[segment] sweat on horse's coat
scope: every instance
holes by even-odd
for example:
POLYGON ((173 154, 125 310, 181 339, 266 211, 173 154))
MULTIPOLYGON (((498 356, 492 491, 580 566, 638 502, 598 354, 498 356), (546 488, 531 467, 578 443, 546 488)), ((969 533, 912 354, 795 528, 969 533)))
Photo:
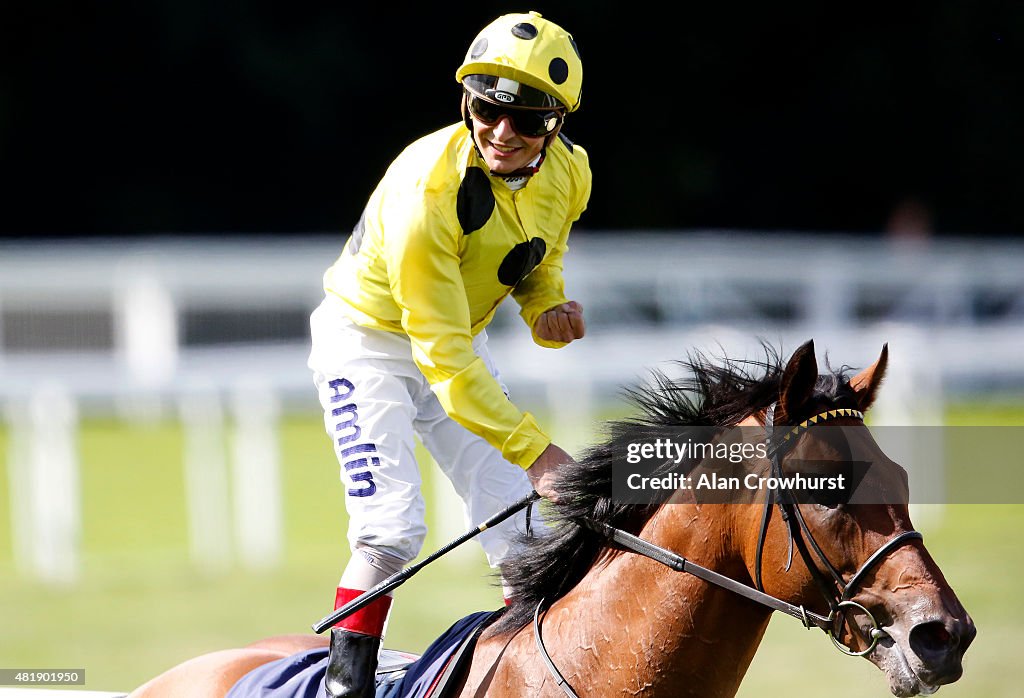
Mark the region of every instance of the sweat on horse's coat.
MULTIPOLYGON (((475 635, 505 609, 493 612, 489 611, 476 612, 459 620, 428 647, 421 657, 406 668, 404 674, 400 672, 378 676, 375 698, 434 698, 437 681, 465 639, 475 635)), ((324 681, 328 659, 328 647, 323 647, 304 651, 263 665, 245 674, 229 691, 226 698, 325 698, 324 681)))

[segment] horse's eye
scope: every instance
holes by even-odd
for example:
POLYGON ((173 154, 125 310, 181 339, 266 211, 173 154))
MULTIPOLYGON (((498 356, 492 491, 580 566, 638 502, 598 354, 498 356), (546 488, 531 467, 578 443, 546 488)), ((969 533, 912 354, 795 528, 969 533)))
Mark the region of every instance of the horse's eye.
POLYGON ((811 503, 821 506, 831 510, 837 509, 848 503, 848 497, 837 492, 826 492, 815 495, 811 499, 811 503))
POLYGON ((833 508, 849 502, 855 488, 853 464, 848 461, 791 459, 786 465, 787 486, 800 503, 816 504, 833 508))

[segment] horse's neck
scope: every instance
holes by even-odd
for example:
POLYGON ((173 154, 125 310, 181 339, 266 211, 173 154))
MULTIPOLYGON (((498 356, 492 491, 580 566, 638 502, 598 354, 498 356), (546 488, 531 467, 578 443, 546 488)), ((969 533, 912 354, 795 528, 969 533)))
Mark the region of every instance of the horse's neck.
MULTIPOLYGON (((734 696, 767 626, 769 613, 723 590, 637 554, 623 552, 597 564, 572 591, 553 605, 543 623, 544 641, 555 664, 581 697, 634 695, 638 692, 645 696, 734 696)), ((705 552, 718 546, 717 531, 708 524, 709 514, 683 504, 664 508, 655 516, 673 519, 649 524, 641 535, 724 574, 744 574, 737 557, 731 562, 705 552), (675 531, 674 542, 656 539, 654 531, 675 531)), ((517 660, 507 670, 521 675, 516 680, 534 684, 547 678, 547 688, 554 685, 535 652, 531 629, 525 628, 511 643, 505 655, 533 656, 531 661, 517 660)))
MULTIPOLYGON (((628 673, 614 672, 615 665, 631 664, 639 675, 639 682, 626 689, 650 686, 644 695, 734 696, 767 626, 768 614, 727 592, 686 573, 676 572, 659 563, 632 553, 621 553, 609 562, 607 571, 593 571, 584 581, 583 590, 591 588, 601 604, 567 602, 563 617, 573 629, 572 618, 596 607, 598 616, 583 631, 600 640, 608 635, 606 657, 594 657, 584 669, 584 675, 605 669, 625 680, 628 673)), ((732 575, 744 573, 737 556, 731 560, 715 551, 721 545, 716 522, 710 522, 708 506, 702 511, 686 504, 663 507, 655 517, 671 521, 651 521, 640 535, 721 573, 732 575), (671 533, 659 540, 656 532, 671 533)))

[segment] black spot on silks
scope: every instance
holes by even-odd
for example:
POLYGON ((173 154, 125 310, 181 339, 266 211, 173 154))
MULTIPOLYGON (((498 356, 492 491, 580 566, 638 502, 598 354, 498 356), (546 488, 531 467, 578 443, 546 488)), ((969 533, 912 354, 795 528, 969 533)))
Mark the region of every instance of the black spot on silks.
POLYGON ((558 135, 559 140, 564 144, 571 154, 573 152, 574 144, 564 133, 560 131, 558 135))
POLYGON ((517 244, 505 257, 498 270, 498 278, 501 283, 507 286, 515 286, 524 278, 543 260, 546 250, 546 243, 542 238, 534 237, 530 241, 517 244))
POLYGON ((487 50, 488 42, 486 37, 482 37, 473 45, 470 51, 470 57, 473 59, 477 59, 487 50))
POLYGON ((569 69, 565 60, 557 56, 556 58, 552 59, 548 67, 549 76, 554 83, 559 85, 563 83, 568 79, 569 73, 569 69))
POLYGON ((511 30, 512 34, 519 39, 530 40, 534 39, 538 34, 537 28, 532 24, 524 22, 514 25, 511 30))
POLYGON ((496 203, 491 189, 489 176, 481 169, 476 167, 472 167, 467 170, 458 190, 456 206, 457 210, 457 217, 464 234, 469 234, 481 228, 491 216, 496 203))
POLYGON ((354 255, 359 251, 363 237, 365 233, 365 222, 366 210, 364 209, 350 236, 348 247, 349 253, 354 255))

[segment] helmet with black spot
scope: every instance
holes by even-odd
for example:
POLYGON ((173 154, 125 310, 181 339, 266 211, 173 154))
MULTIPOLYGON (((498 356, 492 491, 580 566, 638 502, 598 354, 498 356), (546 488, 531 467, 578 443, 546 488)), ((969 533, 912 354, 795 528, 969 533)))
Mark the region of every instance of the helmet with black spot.
POLYGON ((558 25, 542 17, 538 12, 523 14, 506 14, 494 20, 477 35, 455 77, 469 91, 490 101, 512 107, 576 110, 580 107, 582 85, 582 65, 577 46, 571 35, 558 25))

